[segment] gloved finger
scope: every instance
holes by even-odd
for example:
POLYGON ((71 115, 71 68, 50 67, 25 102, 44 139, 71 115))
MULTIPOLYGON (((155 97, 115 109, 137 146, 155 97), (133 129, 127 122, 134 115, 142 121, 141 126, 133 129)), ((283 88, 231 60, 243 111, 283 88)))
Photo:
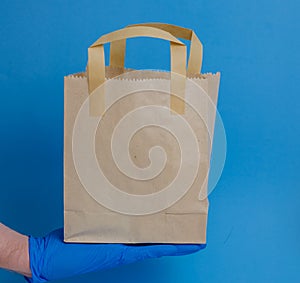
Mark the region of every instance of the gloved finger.
POLYGON ((190 254, 198 251, 205 248, 207 244, 155 244, 153 245, 133 245, 127 246, 125 253, 125 261, 132 259, 140 260, 148 258, 156 258, 164 256, 177 256, 190 254))

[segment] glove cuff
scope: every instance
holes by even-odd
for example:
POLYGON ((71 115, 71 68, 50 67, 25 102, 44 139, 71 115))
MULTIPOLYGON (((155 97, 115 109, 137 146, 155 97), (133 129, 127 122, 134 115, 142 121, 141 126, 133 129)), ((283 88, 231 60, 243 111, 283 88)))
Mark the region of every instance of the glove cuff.
POLYGON ((43 264, 43 256, 42 256, 44 248, 44 239, 42 238, 36 238, 32 236, 28 236, 29 246, 29 255, 30 267, 32 275, 32 277, 31 278, 24 276, 25 280, 30 283, 37 283, 48 282, 48 280, 42 277, 41 274, 41 267, 43 264))

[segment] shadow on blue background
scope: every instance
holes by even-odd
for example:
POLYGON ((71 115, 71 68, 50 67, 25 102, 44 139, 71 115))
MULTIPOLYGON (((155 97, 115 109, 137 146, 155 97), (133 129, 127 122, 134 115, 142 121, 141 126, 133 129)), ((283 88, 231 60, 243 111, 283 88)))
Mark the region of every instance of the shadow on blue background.
MULTIPOLYGON (((0 5, 0 63, 1 119, 0 162, 1 176, 0 221, 24 233, 42 235, 63 224, 63 76, 84 70, 87 58, 87 47, 101 35, 132 23, 155 21, 173 23, 194 29, 204 44, 204 72, 222 72, 218 107, 226 129, 228 148, 225 169, 217 187, 210 197, 210 207, 207 248, 195 255, 147 261, 103 272, 65 280, 60 282, 199 282, 299 282, 300 246, 299 202, 300 197, 299 171, 300 167, 299 132, 300 113, 299 73, 299 27, 299 1, 262 0, 258 1, 222 0, 202 1, 114 1, 2 1, 0 5)), ((138 40, 129 42, 126 63, 128 67, 169 69, 169 49, 164 41, 138 40), (151 51, 144 48, 147 44, 151 45, 151 51)), ((0 270, 0 282, 23 282, 22 277, 6 271, 0 270)))

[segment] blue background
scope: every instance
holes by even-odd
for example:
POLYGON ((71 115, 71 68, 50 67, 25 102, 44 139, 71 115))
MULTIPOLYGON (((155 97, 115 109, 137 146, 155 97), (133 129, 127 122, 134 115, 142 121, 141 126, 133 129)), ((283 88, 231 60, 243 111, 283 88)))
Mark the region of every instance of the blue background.
MULTIPOLYGON (((173 23, 194 29, 204 44, 204 72, 222 72, 218 107, 226 129, 228 148, 226 165, 218 186, 210 196, 210 210, 208 228, 208 245, 206 250, 190 256, 152 260, 59 282, 187 282, 191 283, 240 282, 300 282, 300 221, 300 192, 299 171, 300 167, 299 132, 300 112, 299 73, 300 54, 299 33, 299 0, 261 0, 243 1, 239 0, 131 1, 76 1, 11 1, 1 1, 0 6, 0 99, 0 170, 1 174, 0 221, 24 233, 42 235, 63 224, 63 76, 84 70, 87 59, 87 47, 101 35, 132 23, 155 21, 173 23)), ((126 62, 128 67, 169 69, 169 43, 146 39, 130 40, 126 62), (151 50, 142 48, 151 43, 151 50)), ((0 282, 23 282, 22 276, 0 270, 0 282)))

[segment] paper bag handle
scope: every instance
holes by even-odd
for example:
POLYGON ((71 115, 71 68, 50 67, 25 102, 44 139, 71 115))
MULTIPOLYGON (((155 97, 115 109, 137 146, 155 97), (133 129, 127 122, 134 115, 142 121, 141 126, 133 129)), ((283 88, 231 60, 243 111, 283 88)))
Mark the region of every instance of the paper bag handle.
MULTIPOLYGON (((105 43, 114 42, 136 37, 147 37, 158 38, 170 41, 171 57, 171 93, 170 106, 172 110, 180 114, 184 114, 184 101, 182 100, 184 97, 186 70, 186 46, 174 36, 167 32, 158 28, 143 26, 136 26, 134 27, 127 27, 107 34, 102 36, 88 48, 88 62, 87 66, 88 82, 88 86, 90 94, 103 83, 105 82, 105 68, 104 45, 105 43)), ((90 98, 90 114, 93 116, 98 116, 104 113, 104 95, 92 95, 90 98)))
MULTIPOLYGON (((142 23, 140 24, 136 24, 130 25, 127 27, 144 26, 158 28, 168 32, 177 38, 187 39, 191 41, 190 47, 190 51, 188 63, 187 72, 191 74, 198 74, 201 72, 203 53, 203 47, 201 42, 193 30, 174 25, 162 23, 142 23)), ((126 42, 125 40, 119 40, 121 41, 116 41, 111 44, 110 49, 110 66, 124 67, 124 61, 126 42)))

